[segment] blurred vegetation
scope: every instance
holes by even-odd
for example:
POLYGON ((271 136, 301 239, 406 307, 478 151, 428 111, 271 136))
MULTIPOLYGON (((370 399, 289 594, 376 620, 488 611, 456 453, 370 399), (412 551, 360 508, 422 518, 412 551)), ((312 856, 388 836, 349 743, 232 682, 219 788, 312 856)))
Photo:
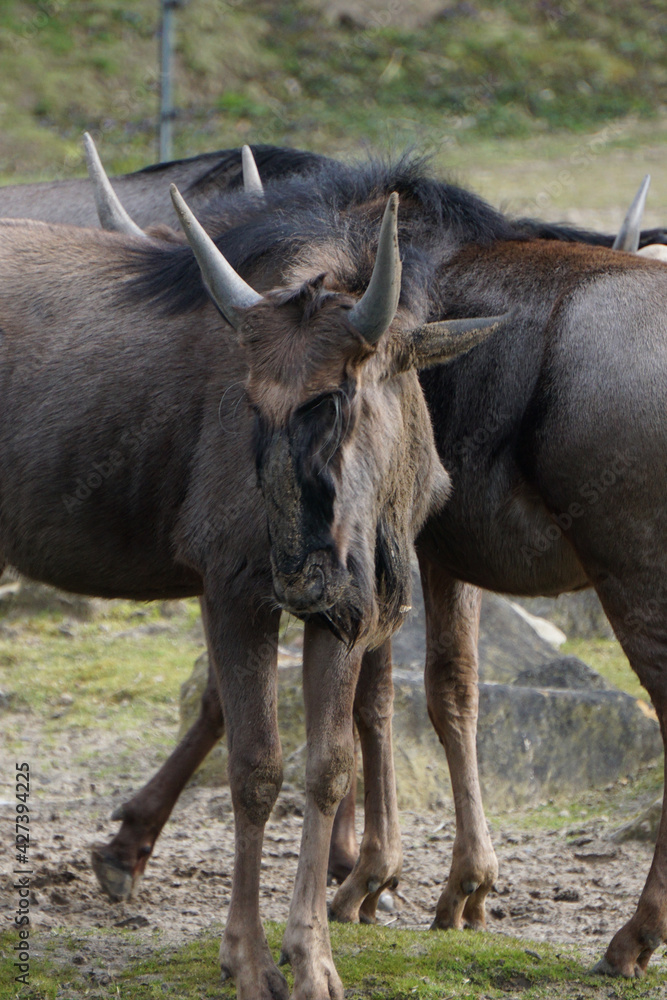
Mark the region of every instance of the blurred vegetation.
MULTIPOLYGON (((667 90, 667 9, 663 0, 508 0, 444 0, 441 8, 424 0, 402 5, 398 1, 375 8, 357 0, 330 4, 320 0, 190 0, 177 14, 176 100, 179 109, 176 154, 186 154, 249 140, 281 142, 329 151, 428 144, 432 135, 454 135, 465 140, 539 136, 555 129, 590 131, 618 118, 652 119, 664 112, 667 90)), ((81 171, 80 134, 86 127, 104 136, 107 163, 116 171, 133 169, 155 159, 159 0, 4 0, 0 6, 0 173, 7 179, 31 176, 66 176, 81 171)))

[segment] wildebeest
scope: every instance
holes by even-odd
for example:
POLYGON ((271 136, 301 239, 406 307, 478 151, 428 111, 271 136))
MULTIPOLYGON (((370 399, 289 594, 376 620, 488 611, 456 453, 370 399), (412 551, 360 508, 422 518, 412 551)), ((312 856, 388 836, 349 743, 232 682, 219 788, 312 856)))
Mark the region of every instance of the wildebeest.
MULTIPOLYGON (((111 181, 120 202, 138 227, 144 230, 157 225, 178 225, 168 193, 168 185, 175 183, 192 209, 198 213, 215 205, 218 195, 243 188, 242 153, 240 147, 207 153, 184 159, 155 164, 129 174, 113 177, 111 181)), ((0 218, 20 218, 97 228, 99 222, 92 188, 86 178, 0 186, 0 218)), ((270 145, 252 144, 251 149, 261 177, 265 182, 296 173, 304 174, 336 168, 337 161, 321 154, 270 145)), ((518 235, 567 241, 583 241, 594 245, 611 246, 616 237, 567 225, 553 224, 533 219, 512 220, 518 235)), ((664 228, 644 230, 640 235, 640 246, 667 242, 664 228)), ((458 187, 451 185, 447 187, 456 203, 458 187)))
MULTIPOLYGON (((458 831, 448 885, 442 895, 434 926, 484 925, 484 899, 496 871, 495 857, 484 823, 475 765, 476 668, 474 636, 477 594, 453 578, 435 588, 447 611, 437 629, 431 626, 428 678, 430 710, 448 752, 456 791, 458 831), (459 703, 452 709, 455 694, 459 703)), ((397 186, 417 209, 410 224, 417 241, 425 237, 440 244, 436 255, 444 259, 463 252, 463 247, 493 249, 492 260, 503 246, 517 240, 513 277, 509 267, 488 270, 490 288, 516 302, 527 292, 526 307, 535 309, 535 328, 520 330, 519 343, 532 336, 539 345, 553 330, 546 322, 562 289, 554 280, 545 286, 545 300, 539 301, 538 282, 525 283, 522 278, 523 263, 531 260, 532 247, 527 241, 541 236, 561 240, 585 239, 610 246, 612 238, 529 221, 511 222, 459 188, 434 184, 415 171, 399 183, 376 176, 360 181, 359 176, 330 162, 323 164, 324 178, 338 204, 353 204, 397 186)), ((517 426, 525 427, 530 415, 525 386, 516 401, 505 402, 505 394, 525 382, 541 386, 542 369, 535 358, 532 372, 517 380, 511 360, 503 377, 506 355, 501 351, 485 391, 495 408, 492 436, 472 407, 466 420, 465 399, 461 398, 457 418, 471 431, 460 440, 449 439, 442 425, 443 405, 432 377, 425 384, 438 426, 439 444, 459 478, 458 466, 478 467, 481 475, 487 470, 506 482, 514 476, 519 490, 527 476, 514 455, 524 438, 517 438, 517 426), (504 446, 500 451, 492 442, 499 436, 504 446), (486 444, 477 444, 480 430, 486 444)), ((219 735, 222 725, 219 705, 209 690, 199 721, 154 780, 123 809, 121 830, 108 849, 98 857, 98 869, 107 883, 120 872, 122 884, 133 865, 142 867, 182 785, 219 735)), ((505 559, 495 585, 500 589, 529 593, 554 592, 585 583, 582 575, 573 580, 543 570, 550 560, 543 560, 540 573, 515 583, 516 567, 530 559, 530 546, 520 545, 527 523, 511 524, 512 532, 500 547, 505 559)), ((558 524, 549 520, 548 498, 535 489, 535 515, 544 517, 545 533, 537 541, 554 555, 567 548, 569 514, 561 515, 558 524), (558 545, 546 533, 558 533, 558 545)), ((500 530, 491 518, 488 529, 480 528, 480 505, 472 490, 472 476, 461 479, 470 492, 457 495, 463 505, 456 526, 466 528, 469 518, 477 518, 478 534, 487 531, 498 547, 500 530), (471 500, 468 517, 463 508, 471 500)), ((340 917, 353 915, 366 888, 363 865, 333 905, 340 917)), ((439 281, 423 282, 433 317, 458 313, 455 299, 443 295, 439 281)), ((386 686, 377 692, 389 652, 384 648, 364 658, 375 665, 373 699, 383 705, 376 724, 388 716, 386 686)), ((396 824, 387 823, 388 835, 380 852, 385 860, 384 873, 398 870, 400 855, 396 824)), ((626 953, 620 955, 615 945, 608 953, 609 967, 627 974, 635 968, 626 953)), ((576 285, 576 269, 567 249, 565 264, 554 258, 554 265, 576 285)), ((474 566, 468 572, 458 563, 460 580, 476 580, 474 566)), ((642 234, 642 242, 664 239, 663 231, 642 234)), ((517 508, 509 492, 504 516, 509 518, 517 508)), ((479 564, 485 565, 481 539, 473 552, 479 564)), ((592 256, 582 272, 582 283, 593 261, 603 268, 601 258, 592 256)), ((641 969, 649 958, 646 948, 636 952, 641 969)), ((375 767, 387 789, 386 767, 375 767)), ((283 151, 282 170, 290 165, 288 151, 283 151)), ((450 557, 441 540, 444 566, 450 557)), ((446 288, 448 269, 444 266, 441 278, 446 288)), ((456 551, 453 528, 448 544, 456 551)), ((252 261, 252 247, 246 247, 247 260, 252 261)), ((616 273, 623 262, 616 259, 613 268, 616 273)), ((606 478, 617 474, 609 469, 606 478)), ((430 618, 437 617, 437 605, 430 618)))
MULTIPOLYGON (((258 884, 263 828, 279 790, 282 770, 276 719, 276 657, 279 602, 305 619, 304 683, 309 745, 303 845, 283 948, 295 971, 295 997, 323 1000, 343 994, 331 957, 326 918, 326 864, 333 814, 349 783, 352 757, 352 711, 363 649, 384 642, 403 618, 409 598, 408 557, 413 534, 447 494, 447 476, 439 461, 415 370, 452 357, 493 332, 498 319, 426 324, 420 279, 427 265, 421 248, 406 247, 402 301, 396 195, 375 199, 363 213, 342 213, 316 191, 298 205, 288 190, 260 207, 256 195, 238 195, 219 241, 261 287, 281 286, 262 295, 242 279, 179 202, 182 220, 198 262, 189 247, 68 227, 6 221, 0 227, 0 353, 4 418, 0 432, 0 561, 36 579, 79 593, 147 599, 200 594, 208 645, 225 709, 237 843, 234 884, 219 960, 224 973, 237 977, 238 996, 252 1000, 286 997, 287 987, 268 950, 259 918, 258 884), (230 388, 245 385, 243 406, 230 388)), ((383 752, 374 731, 368 737, 369 759, 383 752)))
MULTIPOLYGON (((169 184, 175 183, 193 210, 199 212, 221 192, 239 189, 243 186, 241 148, 208 153, 185 159, 156 164, 132 173, 113 178, 112 184, 122 204, 137 225, 142 229, 161 224, 178 225, 169 194, 169 184)), ((92 187, 86 178, 0 186, 0 217, 33 219, 41 221, 97 228, 99 223, 92 187)), ((252 149, 261 175, 267 178, 297 169, 302 172, 319 165, 325 158, 317 154, 271 146, 253 145, 252 149)))
MULTIPOLYGON (((474 353, 422 375, 440 454, 452 474, 454 493, 449 505, 429 520, 418 541, 428 618, 427 695, 430 715, 448 754, 457 813, 457 835, 449 879, 438 906, 434 927, 484 925, 484 899, 498 870, 484 820, 475 762, 476 696, 476 637, 480 587, 520 594, 555 593, 594 585, 628 656, 652 697, 665 735, 665 484, 667 447, 664 426, 667 373, 664 308, 667 274, 663 265, 627 254, 534 239, 529 227, 513 224, 468 194, 428 180, 420 171, 347 173, 330 167, 308 182, 327 192, 325 197, 347 210, 396 188, 404 205, 402 245, 420 247, 426 264, 412 293, 428 301, 431 319, 518 309, 516 321, 474 353)), ((667 935, 667 906, 663 893, 666 823, 637 913, 613 940, 599 969, 631 976, 644 970, 652 952, 667 935)), ((332 908, 338 917, 353 918, 368 876, 361 865, 338 893, 332 908)), ((391 822, 380 854, 400 858, 391 822)), ((190 735, 194 742, 211 725, 202 718, 190 735)), ((371 655, 377 664, 389 663, 388 646, 371 655)), ((130 808, 120 833, 132 835, 130 808)), ((307 195, 298 181, 292 181, 295 199, 307 195)), ((253 247, 247 246, 243 262, 253 261, 253 247)))

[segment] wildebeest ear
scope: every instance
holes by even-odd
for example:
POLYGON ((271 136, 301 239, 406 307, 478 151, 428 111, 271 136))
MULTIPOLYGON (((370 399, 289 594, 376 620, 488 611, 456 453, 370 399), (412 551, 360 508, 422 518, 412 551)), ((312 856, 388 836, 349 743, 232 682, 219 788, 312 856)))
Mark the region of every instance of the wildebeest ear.
POLYGON ((407 334, 397 347, 392 366, 394 374, 414 368, 422 369, 445 363, 468 351, 490 337, 512 314, 508 312, 499 316, 462 319, 428 323, 407 334))
POLYGON ((328 272, 323 272, 315 277, 307 280, 294 292, 288 301, 299 302, 310 302, 319 295, 322 289, 328 272))

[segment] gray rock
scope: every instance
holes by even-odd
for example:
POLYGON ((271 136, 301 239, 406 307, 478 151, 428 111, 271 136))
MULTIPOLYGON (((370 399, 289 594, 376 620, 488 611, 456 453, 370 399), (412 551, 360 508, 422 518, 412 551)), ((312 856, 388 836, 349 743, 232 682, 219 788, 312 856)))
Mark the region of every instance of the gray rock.
POLYGON ((541 688, 581 690, 615 690, 614 686, 579 658, 572 656, 564 656, 521 670, 517 675, 512 683, 517 686, 541 688))
MULTIPOLYGON (((585 788, 602 787, 660 756, 662 749, 659 727, 646 705, 619 691, 538 689, 510 684, 484 683, 480 685, 480 715, 478 731, 478 752, 484 801, 490 809, 507 809, 559 795, 580 793, 585 788)), ((413 670, 395 669, 394 746, 399 803, 402 809, 442 808, 451 792, 445 755, 428 718, 422 677, 413 670)), ((303 789, 306 749, 300 667, 287 667, 279 671, 279 725, 283 744, 285 779, 303 789)), ((183 685, 181 734, 195 718, 206 675, 206 654, 198 658, 193 676, 183 685)), ((204 783, 216 785, 226 783, 226 748, 218 746, 199 772, 204 783)))
MULTIPOLYGON (((554 659, 554 647, 540 637, 537 633, 512 607, 509 600, 491 593, 485 593, 483 597, 479 641, 480 679, 511 683, 520 671, 554 659)), ((423 670, 425 659, 425 612, 418 571, 413 568, 412 609, 401 629, 392 641, 392 655, 394 664, 398 667, 423 670)))
POLYGON ((479 653, 479 672, 481 681, 512 684, 521 672, 554 660, 554 647, 539 636, 535 630, 512 607, 510 601, 497 595, 484 593, 480 622, 479 653))
POLYGON ((662 810, 662 799, 658 799, 639 814, 619 827, 609 835, 609 839, 616 843, 621 843, 633 840, 655 844, 657 839, 662 810))
POLYGON ((485 802, 502 807, 532 803, 557 795, 578 793, 585 789, 602 787, 622 776, 636 771, 640 765, 657 760, 662 752, 662 742, 658 724, 644 703, 618 690, 576 691, 485 684, 480 687, 480 715, 478 746, 480 773, 485 802))
POLYGON ((0 614, 12 613, 29 615, 46 610, 54 610, 80 620, 87 620, 92 617, 93 604, 91 600, 82 596, 66 593, 55 588, 23 578, 13 579, 8 575, 3 577, 0 587, 0 614))
MULTIPOLYGON (((602 787, 660 756, 662 748, 658 724, 647 704, 619 691, 576 657, 555 655, 554 646, 539 636, 508 600, 493 594, 484 594, 480 630, 480 714, 478 730, 478 752, 483 795, 489 808, 504 809, 594 787, 602 787)), ((445 756, 427 715, 422 672, 424 660, 424 604, 415 570, 412 611, 393 644, 395 697, 394 740, 399 803, 404 808, 442 807, 451 790, 445 756)), ((306 755, 300 660, 300 631, 283 637, 283 644, 293 655, 280 656, 279 687, 279 720, 286 780, 303 789, 306 755)), ((181 703, 181 735, 196 717, 206 677, 206 653, 198 659, 192 677, 183 685, 181 703)), ((199 772, 203 781, 214 784, 226 781, 226 749, 218 747, 199 772)))
POLYGON ((515 598, 515 600, 533 614, 547 619, 562 629, 569 638, 613 638, 614 634, 595 591, 590 589, 562 595, 556 598, 541 597, 537 598, 515 598))

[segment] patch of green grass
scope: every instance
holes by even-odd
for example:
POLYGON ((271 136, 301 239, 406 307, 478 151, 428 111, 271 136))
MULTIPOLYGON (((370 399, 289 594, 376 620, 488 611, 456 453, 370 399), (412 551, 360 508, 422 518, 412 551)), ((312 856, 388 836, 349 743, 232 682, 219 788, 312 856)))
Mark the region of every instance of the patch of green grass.
POLYGON ((561 648, 561 652, 566 655, 575 655, 587 663, 613 685, 637 698, 650 702, 649 695, 639 681, 619 643, 613 639, 570 639, 561 648))
POLYGON ((4 618, 10 636, 0 635, 0 685, 6 693, 14 696, 14 705, 42 717, 45 735, 57 734, 64 726, 86 728, 95 726, 126 733, 141 731, 147 721, 161 712, 173 727, 177 726, 179 685, 189 676, 194 660, 203 649, 193 630, 200 614, 197 601, 180 602, 176 616, 165 619, 160 615, 160 604, 138 605, 127 600, 107 603, 91 621, 75 621, 54 610, 41 612, 27 617, 17 613, 4 618))
MULTIPOLYGON (((536 944, 498 935, 417 932, 355 925, 332 925, 330 929, 334 959, 350 1000, 481 1000, 521 996, 525 1000, 602 996, 613 999, 656 997, 659 989, 659 969, 651 967, 644 981, 602 980, 590 974, 573 949, 536 944)), ((36 933, 38 956, 31 963, 31 990, 18 994, 25 1000, 47 1000, 101 997, 140 1000, 176 996, 181 1000, 221 1000, 235 997, 234 983, 220 984, 217 960, 218 938, 201 938, 177 950, 157 949, 151 960, 132 963, 120 973, 109 975, 107 985, 97 987, 69 961, 73 950, 61 934, 43 944, 36 933)), ((4 959, 0 967, 0 995, 9 1000, 16 996, 9 957, 13 935, 5 932, 0 939, 4 959)), ((285 925, 269 923, 266 927, 268 942, 277 959, 285 925)), ((291 971, 286 969, 287 980, 292 985, 291 971)))
POLYGON ((491 826, 496 830, 510 825, 513 829, 565 831, 577 837, 583 828, 593 823, 607 824, 613 817, 613 825, 617 826, 649 805, 661 796, 663 791, 663 770, 662 763, 642 765, 635 774, 621 778, 606 787, 583 791, 574 798, 570 796, 557 797, 520 811, 513 810, 506 814, 498 812, 490 817, 491 826))
POLYGON ((29 940, 30 958, 29 981, 28 985, 15 981, 20 972, 16 967, 15 946, 19 940, 16 931, 3 931, 0 935, 0 995, 3 1000, 58 1000, 63 996, 62 987, 71 980, 80 982, 80 992, 77 996, 83 996, 84 985, 79 970, 68 962, 61 958, 56 962, 48 952, 54 950, 43 944, 43 933, 32 931, 29 940), (36 940, 40 941, 38 958, 35 950, 36 940))

